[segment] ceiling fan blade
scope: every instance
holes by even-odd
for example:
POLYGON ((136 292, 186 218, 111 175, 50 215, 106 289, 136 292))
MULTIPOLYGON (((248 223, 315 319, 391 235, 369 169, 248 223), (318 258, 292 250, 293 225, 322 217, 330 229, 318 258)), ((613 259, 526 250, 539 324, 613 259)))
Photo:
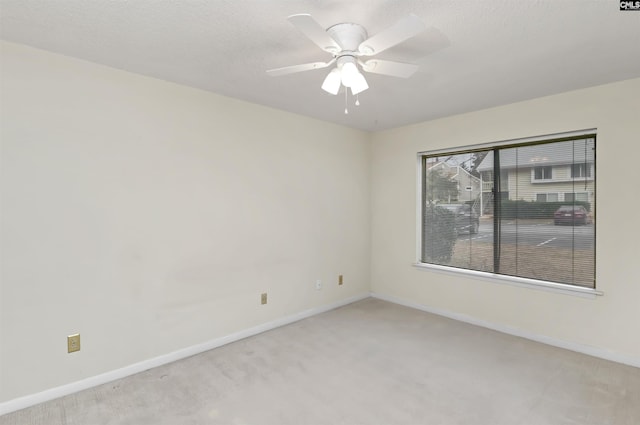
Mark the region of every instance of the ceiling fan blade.
POLYGON ((414 74, 419 69, 418 65, 403 63, 392 61, 373 59, 361 63, 363 70, 367 72, 372 73, 403 78, 407 78, 414 74))
POLYGON ((278 76, 290 74, 300 72, 312 70, 325 68, 331 65, 336 61, 334 59, 328 62, 316 62, 297 65, 290 66, 268 70, 266 71, 268 75, 273 76, 278 76))
POLYGON ((394 25, 362 42, 358 48, 359 52, 364 56, 371 56, 379 53, 404 41, 413 37, 422 32, 427 28, 424 22, 417 15, 412 14, 395 23, 394 25))
POLYGON ((333 38, 329 36, 325 29, 309 14, 296 14, 288 17, 288 20, 310 39, 312 41, 322 49, 329 53, 333 54, 339 52, 341 49, 337 42, 333 38))

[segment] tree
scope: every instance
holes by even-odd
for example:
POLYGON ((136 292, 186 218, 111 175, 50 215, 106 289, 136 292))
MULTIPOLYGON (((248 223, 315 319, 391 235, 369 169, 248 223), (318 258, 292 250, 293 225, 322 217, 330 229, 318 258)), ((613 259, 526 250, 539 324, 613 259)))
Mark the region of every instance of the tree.
POLYGON ((426 180, 425 184, 426 200, 428 204, 443 202, 447 203, 458 199, 458 185, 457 181, 451 179, 445 174, 443 170, 439 168, 435 169, 433 167, 427 171, 426 180))
POLYGON ((476 152, 472 153, 472 158, 473 158, 471 166, 471 170, 470 170, 473 175, 479 176, 481 174, 476 170, 490 151, 478 151, 480 152, 476 152))
POLYGON ((452 258, 457 236, 455 225, 455 214, 447 209, 433 204, 430 204, 425 207, 424 218, 424 229, 423 252, 425 262, 436 264, 448 264, 452 258))
POLYGON ((464 169, 474 176, 478 177, 480 174, 477 170, 478 167, 482 162, 486 156, 490 151, 480 151, 478 152, 474 152, 470 154, 465 154, 467 155, 467 159, 459 164, 464 168, 464 169))

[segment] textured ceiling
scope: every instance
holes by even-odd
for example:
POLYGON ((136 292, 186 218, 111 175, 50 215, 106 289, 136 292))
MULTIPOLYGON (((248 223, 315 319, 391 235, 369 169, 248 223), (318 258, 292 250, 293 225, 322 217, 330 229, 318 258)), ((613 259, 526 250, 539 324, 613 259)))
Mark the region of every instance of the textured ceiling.
POLYGON ((27 45, 273 107, 356 128, 374 131, 571 90, 640 76, 640 12, 619 11, 619 0, 340 0, 31 0, 0 0, 0 23, 2 39, 27 45), (354 22, 365 26, 370 36, 374 35, 410 13, 418 15, 432 29, 396 47, 382 53, 377 57, 420 64, 420 70, 408 80, 366 73, 371 88, 360 95, 361 105, 344 115, 344 96, 327 94, 319 88, 329 69, 324 69, 278 77, 266 76, 267 69, 330 59, 330 55, 322 51, 287 21, 287 15, 308 12, 325 27, 341 22, 354 22))

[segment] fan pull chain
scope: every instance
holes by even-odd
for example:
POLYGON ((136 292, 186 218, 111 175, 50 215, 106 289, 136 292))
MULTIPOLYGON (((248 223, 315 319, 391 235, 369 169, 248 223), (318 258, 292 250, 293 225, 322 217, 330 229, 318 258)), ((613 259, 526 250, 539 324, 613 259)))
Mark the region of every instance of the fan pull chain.
POLYGON ((345 86, 345 115, 349 113, 348 110, 348 90, 345 86))
POLYGON ((359 93, 357 96, 356 94, 356 99, 355 104, 356 106, 360 106, 359 97, 359 93))

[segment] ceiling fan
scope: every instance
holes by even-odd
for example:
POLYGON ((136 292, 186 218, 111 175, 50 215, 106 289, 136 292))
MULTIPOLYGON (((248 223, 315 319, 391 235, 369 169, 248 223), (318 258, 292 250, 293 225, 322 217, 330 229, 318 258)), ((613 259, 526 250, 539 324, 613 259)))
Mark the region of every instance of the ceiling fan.
POLYGON ((363 60, 363 58, 374 56, 394 46, 419 34, 428 28, 418 16, 411 14, 397 22, 392 26, 369 38, 367 32, 363 26, 353 23, 340 23, 325 29, 308 14, 295 14, 287 19, 320 48, 334 57, 329 62, 314 62, 268 70, 267 75, 278 76, 329 67, 336 64, 326 77, 321 87, 330 94, 337 95, 342 85, 350 89, 354 96, 369 88, 367 81, 359 69, 366 72, 403 78, 408 78, 418 70, 418 65, 378 59, 363 60))

